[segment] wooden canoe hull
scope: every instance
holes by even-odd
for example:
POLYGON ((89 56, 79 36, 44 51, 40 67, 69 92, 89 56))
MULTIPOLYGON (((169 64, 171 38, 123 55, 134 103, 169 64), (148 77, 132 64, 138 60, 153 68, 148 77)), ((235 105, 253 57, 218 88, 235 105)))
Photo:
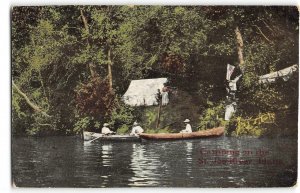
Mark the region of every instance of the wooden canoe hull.
POLYGON ((130 141, 134 141, 139 142, 140 140, 140 138, 136 136, 124 135, 106 135, 99 133, 89 132, 85 132, 83 133, 84 139, 85 141, 94 140, 92 139, 99 138, 96 140, 103 141, 116 141, 121 142, 130 141))
POLYGON ((216 128, 200 131, 189 133, 167 133, 149 134, 140 134, 140 138, 148 140, 176 140, 189 139, 206 138, 211 137, 215 137, 222 136, 224 133, 224 127, 219 127, 217 128, 216 128))

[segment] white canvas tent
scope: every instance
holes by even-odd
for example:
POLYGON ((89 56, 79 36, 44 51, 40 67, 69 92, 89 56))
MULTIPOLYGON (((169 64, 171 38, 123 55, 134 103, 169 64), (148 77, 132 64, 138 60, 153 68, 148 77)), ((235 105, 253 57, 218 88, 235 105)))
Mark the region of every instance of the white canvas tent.
POLYGON ((161 92, 164 85, 163 84, 167 82, 167 78, 157 78, 153 79, 148 79, 132 80, 130 84, 128 89, 122 98, 125 103, 131 106, 148 106, 157 105, 156 95, 158 91, 159 88, 161 92))

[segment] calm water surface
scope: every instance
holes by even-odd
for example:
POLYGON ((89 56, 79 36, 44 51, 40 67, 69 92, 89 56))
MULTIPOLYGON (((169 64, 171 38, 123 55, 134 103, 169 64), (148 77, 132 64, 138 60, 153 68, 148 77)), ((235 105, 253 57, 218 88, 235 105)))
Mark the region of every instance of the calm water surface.
POLYGON ((297 167, 297 140, 286 138, 269 139, 243 138, 233 138, 225 137, 197 140, 158 142, 129 142, 115 143, 96 141, 86 145, 78 137, 43 137, 39 138, 27 137, 12 137, 12 171, 14 184, 19 187, 144 187, 232 187, 250 187, 289 186, 295 183, 297 167))

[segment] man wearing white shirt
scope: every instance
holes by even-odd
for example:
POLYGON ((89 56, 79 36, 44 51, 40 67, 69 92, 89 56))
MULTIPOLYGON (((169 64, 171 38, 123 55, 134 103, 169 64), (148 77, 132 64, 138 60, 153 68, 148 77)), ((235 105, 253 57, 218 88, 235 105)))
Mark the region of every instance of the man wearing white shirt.
POLYGON ((190 124, 190 120, 189 119, 185 119, 184 123, 186 124, 186 128, 185 129, 180 131, 180 133, 192 133, 192 128, 190 124))
POLYGON ((102 128, 101 133, 106 135, 111 134, 115 133, 108 128, 109 124, 108 123, 104 123, 102 128))
POLYGON ((135 121, 133 125, 132 131, 131 131, 130 135, 132 135, 136 136, 144 132, 144 131, 141 126, 140 127, 136 121, 135 121))

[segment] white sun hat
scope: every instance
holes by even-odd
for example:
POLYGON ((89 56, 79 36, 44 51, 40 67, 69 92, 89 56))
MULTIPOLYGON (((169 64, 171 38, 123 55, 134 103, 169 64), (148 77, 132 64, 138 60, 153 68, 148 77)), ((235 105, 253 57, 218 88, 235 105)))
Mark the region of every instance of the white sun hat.
POLYGON ((108 123, 104 123, 103 126, 109 126, 109 124, 108 123))
POLYGON ((185 119, 184 122, 185 123, 189 123, 191 121, 189 119, 185 119))
POLYGON ((136 120, 133 124, 134 126, 138 125, 137 121, 136 120))

